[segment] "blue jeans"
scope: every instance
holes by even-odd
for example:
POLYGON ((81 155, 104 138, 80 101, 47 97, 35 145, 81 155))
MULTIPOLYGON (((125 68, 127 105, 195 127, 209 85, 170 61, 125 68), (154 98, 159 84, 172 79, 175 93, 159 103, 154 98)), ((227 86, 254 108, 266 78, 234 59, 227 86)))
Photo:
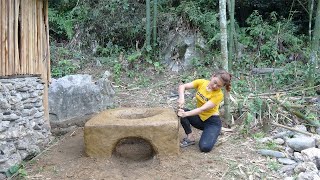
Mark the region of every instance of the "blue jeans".
MULTIPOLYGON (((199 143, 199 147, 201 152, 210 152, 215 144, 219 135, 221 131, 222 125, 220 117, 217 115, 212 116, 207 119, 208 120, 202 121, 198 115, 194 116, 191 116, 183 118, 180 119, 181 124, 186 134, 190 134, 192 132, 190 124, 191 125, 198 129, 203 130, 199 143)), ((186 111, 188 111, 187 108, 186 111)))

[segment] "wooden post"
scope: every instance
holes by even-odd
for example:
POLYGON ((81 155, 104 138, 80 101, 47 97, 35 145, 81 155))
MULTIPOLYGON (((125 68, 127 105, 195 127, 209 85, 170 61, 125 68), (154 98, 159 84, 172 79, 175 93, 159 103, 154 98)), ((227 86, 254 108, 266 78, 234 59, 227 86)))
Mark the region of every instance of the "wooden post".
MULTIPOLYGON (((49 30, 48 11, 48 0, 46 0, 43 5, 43 8, 46 10, 41 12, 43 12, 42 17, 46 18, 45 19, 45 27, 43 32, 46 41, 43 45, 45 51, 42 57, 41 61, 43 61, 45 66, 44 68, 43 66, 44 71, 42 71, 42 77, 45 83, 43 99, 44 111, 45 115, 44 115, 46 123, 47 121, 48 126, 50 126, 49 115, 48 93, 48 84, 50 80, 50 54, 49 35, 49 30)), ((43 23, 44 21, 40 22, 43 23)))

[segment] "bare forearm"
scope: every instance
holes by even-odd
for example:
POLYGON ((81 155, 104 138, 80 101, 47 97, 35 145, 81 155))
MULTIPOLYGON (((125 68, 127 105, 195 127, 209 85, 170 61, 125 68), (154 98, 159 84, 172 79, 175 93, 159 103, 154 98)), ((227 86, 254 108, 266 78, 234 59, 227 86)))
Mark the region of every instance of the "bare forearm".
POLYGON ((185 117, 197 115, 201 113, 202 111, 203 113, 203 109, 201 108, 197 108, 195 109, 194 109, 190 111, 185 111, 182 109, 179 110, 178 116, 183 117, 185 117))
POLYGON ((184 99, 184 97, 185 87, 182 85, 180 85, 178 89, 179 97, 180 99, 184 99))

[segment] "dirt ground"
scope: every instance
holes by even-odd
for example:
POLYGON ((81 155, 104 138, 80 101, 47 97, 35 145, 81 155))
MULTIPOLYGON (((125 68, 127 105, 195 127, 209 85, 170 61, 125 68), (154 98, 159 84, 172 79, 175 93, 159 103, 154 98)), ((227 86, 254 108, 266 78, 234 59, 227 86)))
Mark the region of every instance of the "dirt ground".
MULTIPOLYGON (((53 180, 68 179, 82 180, 131 179, 219 179, 281 179, 273 170, 274 160, 257 155, 255 142, 251 137, 243 138, 236 127, 232 132, 225 132, 221 134, 215 148, 209 153, 202 153, 199 151, 198 144, 186 148, 180 149, 181 153, 177 156, 167 157, 150 156, 147 160, 137 158, 134 160, 129 158, 113 155, 111 159, 103 158, 91 158, 87 156, 84 151, 83 128, 79 127, 60 137, 56 137, 52 144, 48 147, 38 156, 26 163, 25 168, 27 175, 23 178, 30 179, 49 179, 53 180)), ((174 96, 180 78, 175 75, 158 75, 149 79, 146 86, 137 86, 138 82, 123 82, 122 84, 115 86, 116 94, 116 107, 174 107, 176 100, 174 96)), ((147 146, 136 143, 131 143, 119 149, 127 154, 140 154, 148 151, 147 146)), ((198 141, 202 131, 195 130, 198 141)), ((180 126, 180 136, 182 139, 183 135, 180 126)), ((12 179, 22 179, 17 176, 12 179)))

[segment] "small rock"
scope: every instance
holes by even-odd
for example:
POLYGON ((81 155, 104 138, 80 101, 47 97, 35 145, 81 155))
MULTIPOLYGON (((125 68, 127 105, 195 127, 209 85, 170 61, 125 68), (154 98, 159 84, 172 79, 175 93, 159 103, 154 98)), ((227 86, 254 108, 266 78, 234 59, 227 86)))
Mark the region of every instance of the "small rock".
POLYGON ((282 164, 287 165, 291 165, 296 163, 297 162, 288 158, 278 158, 278 161, 282 164))
POLYGON ((281 145, 285 143, 285 141, 281 138, 276 138, 278 139, 274 139, 274 142, 279 145, 281 145))
POLYGON ((278 158, 282 158, 286 157, 284 153, 277 151, 269 150, 265 149, 262 149, 258 150, 258 153, 262 155, 275 157, 278 158))
POLYGON ((310 148, 315 147, 316 143, 315 144, 315 139, 311 137, 299 137, 301 138, 296 138, 288 139, 287 142, 288 146, 295 150, 296 151, 301 152, 302 150, 310 148))

